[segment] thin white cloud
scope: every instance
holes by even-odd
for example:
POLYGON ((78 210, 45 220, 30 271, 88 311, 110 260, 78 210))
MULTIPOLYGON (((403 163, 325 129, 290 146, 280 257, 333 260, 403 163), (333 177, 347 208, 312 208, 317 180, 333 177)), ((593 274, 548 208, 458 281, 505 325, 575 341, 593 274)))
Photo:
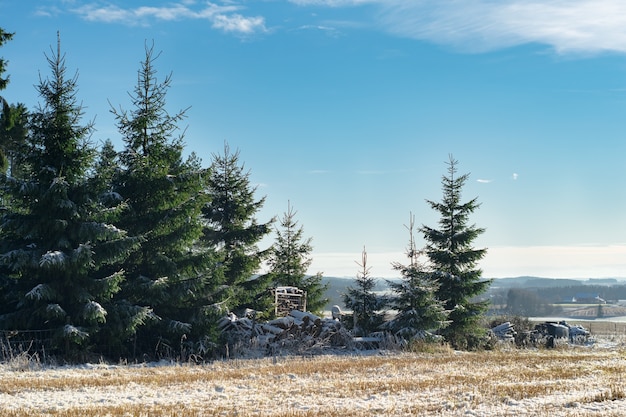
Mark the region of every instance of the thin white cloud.
POLYGON ((485 184, 490 183, 494 180, 486 179, 477 179, 477 182, 479 183, 483 183, 485 184))
POLYGON ((401 36, 455 47, 467 52, 481 52, 534 43, 548 45, 560 54, 575 53, 626 52, 626 3, 622 0, 405 0, 289 0, 295 4, 304 6, 353 7, 368 4, 376 6, 375 20, 382 30, 401 36))
POLYGON ((515 180, 517 180, 519 176, 517 173, 513 173, 512 175, 512 179, 515 180))
POLYGON ((212 19, 214 28, 220 29, 226 32, 234 32, 248 34, 259 32, 266 32, 265 21, 264 17, 247 17, 237 14, 226 15, 224 14, 219 14, 212 19))
POLYGON ((156 7, 152 6, 124 7, 109 4, 104 6, 97 3, 92 3, 70 9, 71 12, 88 21, 110 23, 116 23, 128 25, 148 25, 156 21, 174 21, 188 19, 201 19, 210 21, 213 28, 232 33, 249 34, 267 31, 264 17, 258 16, 247 17, 239 13, 243 7, 234 4, 220 5, 208 2, 203 3, 201 7, 194 8, 196 2, 188 0, 182 0, 178 3, 173 3, 167 6, 156 7))
POLYGON ((356 6, 365 4, 369 4, 384 3, 384 1, 378 0, 314 0, 289 0, 291 3, 303 6, 318 6, 337 7, 356 6))
POLYGON ((302 30, 311 30, 318 31, 325 34, 330 37, 339 37, 341 33, 339 30, 333 27, 322 25, 304 25, 300 27, 297 29, 302 30))
POLYGON ((359 175, 383 175, 388 173, 388 171, 380 170, 359 170, 355 172, 359 175))

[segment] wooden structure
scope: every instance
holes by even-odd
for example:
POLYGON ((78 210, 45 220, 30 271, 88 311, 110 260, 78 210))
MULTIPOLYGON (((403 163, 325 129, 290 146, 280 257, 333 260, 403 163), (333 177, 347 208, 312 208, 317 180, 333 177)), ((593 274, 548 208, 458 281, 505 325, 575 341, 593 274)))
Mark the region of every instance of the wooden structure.
POLYGON ((304 312, 306 311, 307 301, 307 292, 296 287, 286 286, 273 288, 275 311, 276 317, 286 317, 291 311, 296 310, 304 312))

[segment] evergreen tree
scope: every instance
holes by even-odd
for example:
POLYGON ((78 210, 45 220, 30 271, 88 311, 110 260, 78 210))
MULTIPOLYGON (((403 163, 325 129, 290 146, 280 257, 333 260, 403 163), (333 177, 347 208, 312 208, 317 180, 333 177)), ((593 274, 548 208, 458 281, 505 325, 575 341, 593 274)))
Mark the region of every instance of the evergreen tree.
POLYGON ((12 104, 5 106, 0 116, 0 170, 5 173, 10 171, 10 176, 18 178, 24 178, 27 174, 26 172, 27 168, 24 164, 23 157, 28 151, 26 148, 28 129, 28 113, 25 105, 20 103, 16 105, 12 104))
POLYGON ((385 308, 387 301, 386 297, 378 295, 373 291, 376 285, 376 279, 370 276, 370 267, 367 266, 367 253, 364 247, 362 254, 362 259, 361 263, 357 263, 361 269, 357 274, 355 281, 355 287, 349 286, 343 296, 344 305, 347 309, 352 310, 352 331, 354 335, 361 336, 366 336, 372 332, 379 330, 384 321, 384 314, 381 310, 385 308))
MULTIPOLYGON (((13 169, 12 176, 17 177, 19 173, 17 159, 25 150, 20 148, 26 143, 27 113, 25 106, 22 104, 14 105, 9 103, 4 97, 0 95, 0 171, 6 173, 9 168, 13 169)), ((0 91, 4 90, 8 84, 9 77, 3 78, 3 74, 6 70, 6 61, 0 57, 0 91)), ((0 47, 5 43, 13 38, 14 34, 6 32, 0 27, 0 47)))
MULTIPOLYGON (((3 78, 3 75, 6 71, 6 66, 7 62, 2 58, 0 56, 0 91, 5 89, 9 81, 9 77, 3 78)), ((14 35, 13 33, 9 33, 0 28, 0 46, 1 48, 4 44, 12 39, 14 35)))
POLYGON ((209 288, 214 284, 212 274, 213 259, 210 251, 196 246, 203 230, 201 210, 209 199, 204 191, 206 172, 194 154, 183 160, 183 135, 177 136, 178 124, 185 116, 185 110, 171 115, 166 109, 166 94, 171 84, 171 74, 159 83, 156 77, 154 47, 146 47, 145 57, 138 72, 138 81, 131 96, 133 110, 129 111, 112 109, 124 142, 124 149, 119 155, 121 169, 113 176, 114 192, 122 196, 128 207, 120 219, 121 228, 142 239, 141 248, 132 253, 123 266, 129 276, 118 298, 119 305, 128 307, 126 313, 120 312, 121 317, 138 317, 141 324, 147 317, 145 311, 151 311, 149 325, 141 327, 127 326, 129 335, 134 335, 134 353, 154 352, 157 345, 166 351, 158 353, 173 354, 170 349, 178 348, 182 337, 193 343, 203 337, 208 311, 205 307, 213 303, 209 288))
POLYGON ((323 297, 328 286, 322 283, 322 274, 306 275, 312 261, 311 254, 313 249, 311 244, 312 238, 304 238, 302 228, 295 219, 296 213, 288 202, 288 209, 280 220, 280 228, 275 229, 277 237, 272 249, 268 264, 274 286, 291 286, 296 287, 307 292, 307 310, 320 313, 329 300, 323 297))
POLYGON ((32 114, 27 138, 29 151, 25 158, 31 168, 27 178, 2 177, 4 211, 0 220, 2 237, 0 253, 0 266, 8 272, 3 301, 4 309, 0 319, 0 327, 5 329, 38 330, 50 331, 56 348, 83 349, 106 324, 108 313, 105 306, 117 292, 124 277, 122 269, 109 266, 118 264, 136 244, 135 240, 109 222, 107 213, 90 187, 88 175, 96 150, 89 144, 89 137, 93 129, 92 123, 81 124, 82 110, 76 99, 77 75, 71 78, 66 75, 65 57, 61 53, 59 40, 57 51, 46 57, 52 72, 51 78, 40 81, 37 89, 44 103, 32 114))
MULTIPOLYGON (((120 298, 122 294, 118 293, 104 305, 108 313, 107 318, 107 324, 98 334, 95 341, 100 348, 99 352, 110 357, 128 354, 124 346, 126 340, 137 332, 138 328, 146 323, 152 316, 151 308, 144 306, 131 305, 126 298, 120 298)), ((110 140, 106 140, 102 146, 91 177, 89 187, 97 198, 98 202, 103 209, 101 213, 106 216, 111 223, 119 224, 124 211, 128 209, 128 204, 116 190, 114 180, 120 171, 118 154, 110 140)), ((105 267, 111 270, 119 268, 119 264, 112 264, 105 267)), ((134 249, 138 249, 142 241, 141 237, 135 237, 138 244, 134 249)), ((123 264, 128 260, 124 259, 119 262, 123 264)), ((120 287, 127 286, 123 282, 120 287)))
POLYGON ((485 230, 469 223, 469 217, 479 206, 476 198, 464 203, 460 202, 462 189, 470 174, 457 176, 457 161, 450 155, 448 163, 448 175, 442 177, 443 198, 441 202, 427 200, 428 204, 441 215, 438 228, 433 228, 423 225, 420 230, 423 234, 426 242, 426 253, 432 265, 438 283, 437 298, 445 302, 445 308, 450 311, 450 325, 441 332, 453 347, 463 349, 472 349, 479 348, 484 335, 484 330, 480 324, 482 317, 488 308, 488 301, 475 301, 475 297, 487 291, 491 281, 481 279, 482 272, 477 266, 477 262, 485 256, 487 249, 475 249, 472 245, 474 241, 485 230))
MULTIPOLYGON (((11 109, 8 102, 0 94, 0 141, 4 142, 4 136, 11 127, 10 121, 11 119, 11 109)), ((4 90, 9 82, 9 77, 2 78, 2 74, 6 71, 6 61, 0 56, 0 91, 4 90)), ((1 145, 0 150, 0 171, 5 172, 9 165, 9 161, 7 157, 5 147, 1 145)), ((0 27, 0 47, 7 42, 13 39, 13 33, 7 33, 0 27)))
POLYGON ((203 240, 206 246, 216 248, 221 264, 221 281, 223 285, 221 297, 224 306, 231 311, 237 311, 248 308, 260 311, 266 310, 268 292, 270 284, 268 275, 254 275, 269 253, 269 249, 260 250, 257 245, 271 230, 273 219, 266 223, 259 224, 255 216, 265 203, 265 197, 255 201, 254 194, 257 188, 250 185, 250 174, 239 161, 239 151, 232 153, 225 142, 223 154, 213 154, 213 158, 206 192, 211 196, 211 202, 204 207, 203 212, 206 223, 203 240))
POLYGON ((397 310, 397 315, 382 327, 393 332, 396 336, 409 341, 413 339, 426 337, 427 332, 439 331, 447 325, 446 321, 448 314, 444 307, 444 303, 437 298, 436 293, 438 289, 438 284, 433 278, 432 272, 424 265, 419 260, 421 252, 417 250, 413 236, 414 224, 414 217, 411 213, 410 223, 407 227, 410 235, 409 245, 407 249, 407 255, 409 259, 409 264, 394 263, 394 269, 400 272, 402 278, 402 282, 388 282, 394 294, 391 303, 393 309, 397 310))

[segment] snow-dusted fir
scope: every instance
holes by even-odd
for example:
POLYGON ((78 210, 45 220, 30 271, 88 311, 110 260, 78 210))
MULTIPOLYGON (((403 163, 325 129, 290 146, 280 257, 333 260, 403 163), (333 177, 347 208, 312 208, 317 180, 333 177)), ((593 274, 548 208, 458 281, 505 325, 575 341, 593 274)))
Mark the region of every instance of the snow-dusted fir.
POLYGON ((384 309, 388 302, 388 297, 374 292, 377 282, 376 278, 371 276, 371 268, 367 264, 367 253, 365 248, 363 248, 361 262, 356 262, 360 269, 357 273, 353 286, 348 286, 342 297, 345 308, 352 311, 345 320, 346 325, 350 328, 355 336, 366 336, 372 332, 380 331, 380 326, 384 323, 385 314, 384 309))
POLYGON ((257 245, 270 231, 274 218, 265 223, 259 223, 256 216, 265 203, 265 196, 256 200, 255 193, 257 188, 251 184, 249 172, 241 161, 239 151, 232 152, 228 144, 224 143, 223 153, 213 153, 206 191, 210 197, 210 202, 203 207, 205 226, 202 244, 216 249, 220 262, 219 281, 222 286, 221 298, 226 309, 233 311, 241 311, 247 308, 261 311, 266 307, 270 283, 265 275, 255 275, 269 254, 269 248, 261 249, 257 245))
POLYGON ((473 242, 486 230, 470 223, 470 216, 480 205, 475 198, 465 203, 461 202, 462 189, 470 174, 457 175, 458 162, 450 155, 448 164, 448 174, 442 177, 442 186, 443 196, 441 202, 427 200, 428 204, 441 215, 437 229, 423 225, 420 229, 426 242, 425 252, 433 269, 435 278, 439 285, 436 294, 439 299, 445 301, 445 308, 450 311, 450 325, 441 331, 453 348, 470 349, 480 348, 484 338, 484 330, 481 325, 481 320, 488 307, 488 301, 476 301, 476 298, 488 289, 491 281, 482 279, 482 272, 477 266, 478 261, 486 255, 486 249, 474 249, 473 242))
POLYGON ((215 263, 210 250, 197 246, 202 233, 201 211, 209 196, 204 191, 207 173, 195 154, 183 159, 184 141, 178 125, 185 117, 185 110, 170 114, 166 108, 166 96, 172 81, 170 74, 159 81, 154 63, 158 57, 154 52, 153 46, 146 46, 145 57, 141 62, 136 85, 130 96, 132 105, 130 110, 112 108, 125 147, 119 154, 120 168, 112 177, 113 186, 112 191, 122 196, 128 205, 120 220, 121 227, 142 240, 140 249, 133 252, 123 265, 128 277, 118 297, 119 319, 122 331, 111 335, 121 349, 125 340, 132 335, 131 346, 153 351, 156 346, 178 346, 183 335, 188 338, 201 337, 206 320, 203 308, 213 303, 206 294, 211 286, 215 263))
POLYGON ((444 303, 435 295, 439 285, 433 276, 433 272, 420 259, 422 252, 417 249, 414 238, 414 215, 411 213, 408 228, 410 238, 406 254, 409 260, 408 265, 400 263, 394 263, 393 268, 401 273, 401 282, 388 281, 393 294, 390 307, 398 312, 392 319, 384 324, 383 328, 390 331, 396 336, 405 340, 422 339, 431 334, 437 333, 448 325, 448 312, 444 307, 444 303))
POLYGON ((0 264, 3 280, 0 325, 2 329, 50 331, 54 347, 72 350, 79 346, 83 349, 107 324, 110 312, 104 307, 118 291, 124 278, 123 270, 116 265, 137 245, 137 241, 113 223, 116 204, 102 205, 98 189, 90 186, 91 176, 98 176, 92 169, 96 151, 89 141, 93 128, 92 123, 81 124, 82 110, 76 99, 77 75, 67 76, 64 56, 61 52, 59 39, 56 50, 46 57, 51 70, 51 77, 40 80, 37 89, 43 102, 30 116, 27 143, 28 152, 23 155, 26 168, 20 177, 6 175, 2 177, 3 212, 0 221, 2 238, 0 252, 0 264))
POLYGON ((311 237, 305 238, 303 228, 296 219, 296 212, 288 201, 287 210, 280 219, 280 227, 275 228, 276 238, 267 263, 273 286, 291 286, 299 288, 307 292, 307 310, 313 312, 321 314, 323 308, 329 300, 324 297, 328 285, 322 283, 323 277, 321 271, 313 275, 306 274, 312 262, 311 253, 313 249, 311 237))

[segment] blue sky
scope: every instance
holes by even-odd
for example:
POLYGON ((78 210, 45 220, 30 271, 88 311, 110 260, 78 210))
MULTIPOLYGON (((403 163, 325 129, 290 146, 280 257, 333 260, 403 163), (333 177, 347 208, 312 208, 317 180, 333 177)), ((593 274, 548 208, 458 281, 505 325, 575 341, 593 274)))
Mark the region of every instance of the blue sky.
POLYGON ((313 264, 309 272, 333 276, 356 276, 361 249, 366 248, 372 276, 395 276, 391 261, 404 262, 410 212, 418 224, 437 226, 438 216, 424 200, 441 200, 441 180, 450 153, 459 161, 459 171, 471 175, 463 191, 465 200, 477 197, 481 206, 470 220, 487 231, 474 243, 489 250, 480 265, 486 277, 533 275, 551 277, 626 277, 626 3, 618 0, 454 0, 339 0, 179 1, 0 0, 0 27, 16 34, 0 51, 7 61, 11 82, 3 94, 11 102, 22 102, 31 108, 40 101, 33 86, 49 73, 44 54, 55 48, 58 29, 69 72, 79 72, 78 97, 85 107, 85 120, 95 119, 94 143, 109 138, 122 147, 109 106, 130 108, 128 93, 134 89, 146 42, 162 53, 156 63, 160 80, 171 72, 173 81, 167 100, 170 112, 190 107, 184 123, 187 151, 195 151, 208 166, 212 153, 220 153, 225 142, 238 149, 260 197, 268 197, 258 221, 284 214, 289 200, 306 235, 313 238, 313 264))

